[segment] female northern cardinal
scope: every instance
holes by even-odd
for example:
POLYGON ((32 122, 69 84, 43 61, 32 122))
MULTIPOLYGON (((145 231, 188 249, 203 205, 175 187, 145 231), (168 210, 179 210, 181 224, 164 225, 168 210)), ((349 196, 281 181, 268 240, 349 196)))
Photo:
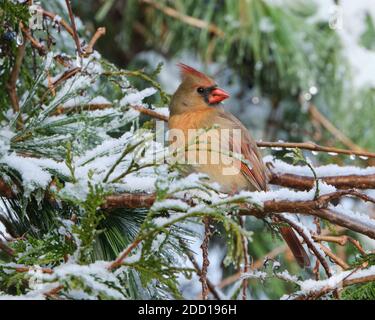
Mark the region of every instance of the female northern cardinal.
MULTIPOLYGON (((219 162, 208 159, 205 163, 196 163, 191 167, 194 171, 206 174, 211 180, 220 184, 224 192, 230 193, 242 190, 257 191, 267 190, 267 171, 255 142, 241 122, 231 114, 224 111, 220 104, 224 100, 228 98, 229 94, 219 87, 213 79, 189 66, 182 63, 178 65, 181 71, 182 82, 173 96, 170 105, 170 117, 168 122, 171 140, 171 132, 180 131, 184 138, 178 147, 182 147, 185 159, 196 159, 196 154, 189 158, 192 149, 188 143, 192 142, 188 132, 194 129, 205 129, 208 135, 211 129, 217 127, 221 130, 225 129, 230 132, 226 140, 228 146, 219 142, 221 154, 225 154, 226 160, 232 156, 231 150, 236 149, 243 155, 237 171, 232 174, 224 174, 224 169, 228 166, 228 162, 224 162, 221 157, 219 162), (230 134, 236 130, 241 133, 238 135, 230 134)), ((308 266, 310 262, 308 257, 297 237, 292 229, 288 227, 281 227, 280 231, 300 266, 308 266)), ((224 140, 220 134, 210 135, 210 146, 214 145, 213 140, 224 140)), ((232 162, 238 162, 238 158, 232 162)), ((212 155, 213 151, 207 152, 212 155)))

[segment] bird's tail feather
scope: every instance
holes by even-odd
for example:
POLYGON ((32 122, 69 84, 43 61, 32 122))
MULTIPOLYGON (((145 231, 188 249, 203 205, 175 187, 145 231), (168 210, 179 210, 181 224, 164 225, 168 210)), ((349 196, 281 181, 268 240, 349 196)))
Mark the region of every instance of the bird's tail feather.
POLYGON ((310 260, 307 254, 295 233, 292 228, 283 226, 284 227, 280 227, 280 233, 292 252, 297 262, 301 268, 309 267, 310 265, 310 260))

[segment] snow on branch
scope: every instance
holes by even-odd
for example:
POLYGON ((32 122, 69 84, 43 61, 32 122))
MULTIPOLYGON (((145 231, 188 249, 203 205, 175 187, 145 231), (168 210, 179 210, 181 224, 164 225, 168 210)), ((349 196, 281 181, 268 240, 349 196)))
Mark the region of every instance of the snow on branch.
POLYGON ((370 268, 364 269, 361 267, 355 269, 342 272, 336 274, 324 280, 316 281, 311 279, 303 281, 298 281, 297 283, 300 287, 301 290, 289 296, 284 296, 283 299, 291 299, 289 298, 300 300, 313 299, 317 299, 335 290, 344 288, 352 285, 364 283, 371 282, 375 281, 375 266, 371 266, 370 268))

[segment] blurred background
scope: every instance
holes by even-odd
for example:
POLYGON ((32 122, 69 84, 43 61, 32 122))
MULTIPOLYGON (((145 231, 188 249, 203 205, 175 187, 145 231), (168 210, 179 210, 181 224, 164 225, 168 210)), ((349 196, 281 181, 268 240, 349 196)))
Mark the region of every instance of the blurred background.
MULTIPOLYGON (((375 23, 375 2, 370 0, 195 0, 107 0, 79 1, 72 1, 75 11, 92 33, 100 26, 106 26, 107 35, 98 42, 97 49, 104 57, 119 66, 128 69, 144 68, 149 73, 163 63, 158 79, 165 91, 172 95, 178 84, 177 62, 182 62, 197 68, 215 77, 220 85, 232 94, 225 107, 243 121, 258 140, 313 141, 319 144, 359 150, 375 150, 375 23)), ((265 225, 250 219, 249 228, 254 231, 254 241, 250 251, 254 263, 260 267, 265 256, 282 257, 292 263, 291 254, 279 255, 286 249, 281 241, 267 233, 261 233, 265 225)), ((215 285, 221 283, 224 289, 227 284, 221 282, 225 275, 222 266, 223 253, 220 249, 220 238, 212 243, 210 274, 215 285)), ((279 298, 289 285, 278 280, 274 280, 264 285, 255 286, 254 296, 261 298, 279 298)), ((309 158, 317 164, 331 163, 364 165, 371 164, 368 160, 320 154, 309 158)), ((192 298, 200 294, 200 282, 196 279, 181 283, 185 290, 185 296, 192 298)), ((334 248, 339 256, 350 261, 355 252, 338 246, 334 248)), ((366 237, 365 244, 369 249, 375 247, 366 237)), ((166 107, 160 100, 154 104, 166 107)), ((55 4, 64 6, 63 0, 55 4)))
POLYGON ((258 139, 299 141, 309 139, 322 144, 353 148, 373 148, 374 93, 375 77, 375 30, 374 26, 375 4, 369 0, 352 1, 348 0, 335 1, 331 0, 208 0, 202 1, 192 0, 160 1, 152 0, 96 0, 92 1, 73 1, 77 13, 92 32, 99 26, 106 26, 107 36, 98 43, 98 49, 105 57, 120 67, 155 69, 159 62, 165 63, 159 79, 167 93, 173 93, 177 85, 178 71, 175 65, 179 60, 212 74, 233 96, 226 104, 230 111, 236 113, 251 129, 258 139))

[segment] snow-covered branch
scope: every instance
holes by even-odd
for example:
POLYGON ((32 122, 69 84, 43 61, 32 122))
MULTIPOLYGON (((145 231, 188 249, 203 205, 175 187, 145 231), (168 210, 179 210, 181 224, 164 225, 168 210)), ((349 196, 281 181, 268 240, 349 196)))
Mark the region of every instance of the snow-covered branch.
POLYGON ((327 279, 318 281, 311 280, 299 281, 298 284, 301 288, 301 290, 290 296, 284 296, 285 300, 289 298, 300 300, 312 299, 316 299, 335 290, 344 288, 352 285, 364 283, 371 282, 375 281, 375 265, 366 269, 359 268, 338 273, 327 279))

